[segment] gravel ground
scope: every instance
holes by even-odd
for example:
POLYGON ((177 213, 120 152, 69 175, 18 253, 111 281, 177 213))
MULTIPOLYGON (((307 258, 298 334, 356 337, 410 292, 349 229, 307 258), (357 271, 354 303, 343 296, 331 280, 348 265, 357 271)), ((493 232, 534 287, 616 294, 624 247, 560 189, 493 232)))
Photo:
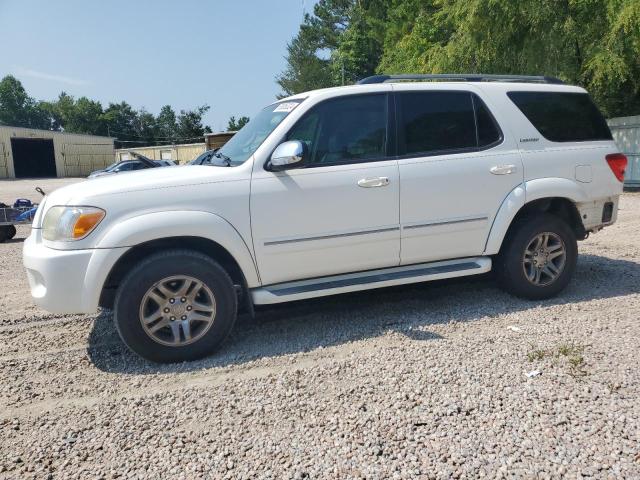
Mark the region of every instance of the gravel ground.
MULTIPOLYGON (((54 316, 32 307, 21 265, 21 239, 0 246, 0 478, 399 478, 556 477, 640 478, 640 324, 640 194, 624 194, 617 224, 581 243, 577 276, 561 297, 540 303, 518 300, 500 292, 489 278, 427 284, 347 295, 261 309, 254 320, 242 317, 228 344, 218 355, 195 363, 167 366, 151 365, 130 354, 119 341, 108 311, 95 316, 54 316)), ((0 182, 1 200, 17 182, 0 182)), ((17 237, 28 235, 28 228, 21 227, 17 237)))

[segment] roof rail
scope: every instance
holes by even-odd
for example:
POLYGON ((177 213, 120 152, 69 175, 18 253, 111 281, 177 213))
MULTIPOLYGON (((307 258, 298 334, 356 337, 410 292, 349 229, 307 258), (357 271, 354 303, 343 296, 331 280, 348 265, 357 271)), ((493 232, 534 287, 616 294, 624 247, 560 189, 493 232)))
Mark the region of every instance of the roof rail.
POLYGON ((488 82, 492 81, 507 82, 539 83, 556 84, 565 84, 562 80, 554 77, 544 76, 505 75, 467 74, 399 74, 397 75, 376 75, 364 78, 356 83, 360 85, 365 84, 374 84, 398 81, 452 81, 475 82, 488 82))

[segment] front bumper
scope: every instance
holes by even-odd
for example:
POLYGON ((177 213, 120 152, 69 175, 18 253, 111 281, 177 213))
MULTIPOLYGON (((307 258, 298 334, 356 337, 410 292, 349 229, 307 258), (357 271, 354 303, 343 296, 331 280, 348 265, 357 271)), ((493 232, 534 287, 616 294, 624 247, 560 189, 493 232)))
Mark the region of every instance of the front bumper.
POLYGON ((58 250, 50 248, 42 243, 39 230, 34 229, 29 237, 25 240, 23 250, 23 262, 26 270, 32 297, 38 306, 52 313, 60 314, 81 313, 93 313, 97 311, 100 294, 108 273, 125 249, 102 249, 58 250))

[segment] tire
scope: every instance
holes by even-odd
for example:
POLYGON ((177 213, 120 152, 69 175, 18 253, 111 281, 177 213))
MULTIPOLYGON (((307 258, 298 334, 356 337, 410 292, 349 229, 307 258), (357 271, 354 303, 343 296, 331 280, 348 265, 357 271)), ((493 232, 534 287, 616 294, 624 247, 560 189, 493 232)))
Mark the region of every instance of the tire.
POLYGON ((114 321, 120 337, 130 350, 144 358, 159 363, 169 363, 196 360, 209 355, 216 351, 230 333, 237 318, 237 296, 232 280, 223 268, 210 257, 193 251, 176 249, 155 254, 143 260, 130 271, 119 286, 114 303, 114 321), (210 317, 210 321, 203 321, 204 317, 210 317))
POLYGON ((0 243, 2 243, 15 237, 17 231, 14 225, 3 225, 5 226, 0 226, 0 243))
POLYGON ((540 213, 524 217, 512 226, 495 261, 495 269, 498 282, 503 289, 518 297, 534 300, 551 298, 559 293, 567 286, 574 272, 577 260, 577 242, 574 232, 567 223, 557 216, 547 213, 540 213), (564 255, 560 252, 564 248, 564 255))

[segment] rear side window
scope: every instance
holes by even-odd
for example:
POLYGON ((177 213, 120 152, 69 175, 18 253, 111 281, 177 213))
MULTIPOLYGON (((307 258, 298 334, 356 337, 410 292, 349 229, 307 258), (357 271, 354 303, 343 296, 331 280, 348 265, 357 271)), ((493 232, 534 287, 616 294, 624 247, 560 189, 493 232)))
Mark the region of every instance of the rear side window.
POLYGON ((557 142, 573 142, 603 140, 611 140, 612 136, 604 118, 590 98, 587 93, 559 92, 539 92, 514 91, 508 92, 508 96, 546 140, 557 142))
POLYGON ((402 92, 397 94, 399 114, 398 135, 400 156, 423 154, 434 154, 453 151, 469 151, 487 147, 500 141, 502 137, 495 121, 482 101, 472 93, 461 91, 451 92, 441 91, 402 92))

